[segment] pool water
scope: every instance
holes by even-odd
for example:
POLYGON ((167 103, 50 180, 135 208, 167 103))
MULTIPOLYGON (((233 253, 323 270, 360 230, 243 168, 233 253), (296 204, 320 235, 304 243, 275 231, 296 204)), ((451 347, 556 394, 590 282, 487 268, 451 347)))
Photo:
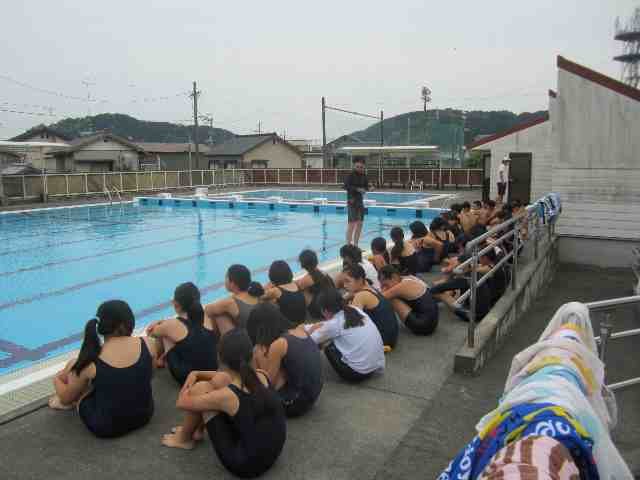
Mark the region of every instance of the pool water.
MULTIPOLYGON (((238 195, 246 199, 250 198, 255 199, 259 199, 271 197, 281 197, 285 200, 312 200, 316 198, 325 198, 330 201, 346 202, 346 191, 340 191, 300 190, 280 190, 269 189, 263 190, 242 191, 223 195, 238 195)), ((378 203, 391 205, 408 204, 427 200, 434 196, 427 193, 401 193, 379 192, 369 192, 365 194, 365 200, 374 200, 378 203)))
MULTIPOLYGON (((200 208, 189 206, 147 206, 134 204, 106 205, 0 214, 0 376, 79 347, 84 325, 94 315, 98 305, 105 300, 119 298, 129 302, 136 315, 136 328, 173 314, 170 302, 175 286, 186 281, 192 281, 201 288, 204 303, 225 296, 224 273, 230 264, 239 263, 247 264, 257 281, 265 282, 269 265, 275 259, 287 259, 295 272, 300 270, 296 257, 304 247, 317 251, 321 262, 336 259, 344 238, 346 219, 345 214, 220 208, 200 208)), ((367 247, 374 236, 387 236, 391 226, 406 226, 415 219, 390 216, 367 216, 360 246, 367 247)), ((433 213, 428 212, 422 220, 428 224, 433 213)))

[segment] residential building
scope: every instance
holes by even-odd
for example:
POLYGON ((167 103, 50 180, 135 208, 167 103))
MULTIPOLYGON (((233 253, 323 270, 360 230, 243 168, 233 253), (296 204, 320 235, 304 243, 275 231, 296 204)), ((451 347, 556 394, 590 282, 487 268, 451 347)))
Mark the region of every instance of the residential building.
POLYGON ((22 163, 23 157, 15 151, 4 150, 0 148, 0 170, 9 165, 16 163, 22 163))
POLYGON ((13 147, 13 151, 18 153, 21 157, 22 162, 31 164, 36 168, 49 171, 55 170, 55 162, 49 159, 50 153, 56 150, 68 147, 71 137, 50 127, 43 125, 39 125, 11 139, 10 142, 16 142, 24 145, 24 147, 13 147))
POLYGON ((101 172, 129 170, 138 170, 141 162, 147 157, 147 152, 141 147, 121 137, 108 133, 103 132, 74 140, 68 148, 51 152, 51 156, 55 161, 55 171, 86 172, 101 172))
POLYGON ((522 200, 534 200, 542 194, 551 191, 559 194, 563 204, 563 213, 556 228, 560 238, 560 257, 562 261, 603 266, 630 266, 632 245, 640 240, 640 120, 640 90, 559 56, 557 60, 558 74, 557 91, 549 91, 549 117, 469 145, 471 149, 484 151, 490 164, 488 168, 491 185, 491 196, 495 196, 498 167, 505 155, 512 157, 511 176, 517 180, 511 185, 512 195, 529 189, 531 194, 522 200), (530 170, 529 181, 526 174, 530 170))
POLYGON ((146 151, 147 155, 141 163, 139 168, 147 170, 167 170, 178 171, 191 169, 196 170, 209 169, 209 160, 207 157, 210 151, 210 145, 200 144, 199 147, 200 158, 196 162, 195 149, 194 143, 156 143, 140 142, 136 144, 146 151))
POLYGON ((236 136, 220 144, 213 146, 207 154, 209 168, 303 168, 303 155, 301 151, 274 133, 255 135, 242 135, 236 136))
POLYGON ((303 168, 323 168, 324 164, 322 145, 319 141, 300 139, 293 140, 289 139, 288 142, 300 150, 303 155, 303 168))

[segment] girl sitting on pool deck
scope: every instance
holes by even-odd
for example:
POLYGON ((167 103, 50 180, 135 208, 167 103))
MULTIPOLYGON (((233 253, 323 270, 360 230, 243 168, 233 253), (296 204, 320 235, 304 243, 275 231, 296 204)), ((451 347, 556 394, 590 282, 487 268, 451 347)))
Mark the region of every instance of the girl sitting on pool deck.
POLYGON ((186 413, 183 423, 164 436, 162 442, 165 446, 186 449, 194 448, 194 433, 204 424, 219 460, 234 475, 245 478, 256 477, 266 472, 275 462, 281 453, 286 437, 286 421, 282 404, 275 391, 270 387, 267 375, 263 372, 252 368, 252 344, 245 330, 235 329, 225 334, 220 340, 219 353, 220 371, 191 372, 180 393, 176 405, 186 413))
POLYGON ((98 437, 118 437, 143 426, 150 420, 154 410, 151 382, 154 359, 156 355, 155 342, 147 338, 131 337, 135 324, 134 315, 127 303, 120 300, 111 300, 100 304, 95 318, 87 322, 82 345, 77 359, 71 360, 63 370, 54 377, 55 395, 49 400, 49 407, 56 409, 71 409, 76 403, 80 418, 89 430, 98 437), (105 340, 102 346, 98 335, 103 335, 105 340))
POLYGON ((387 241, 382 237, 375 237, 371 242, 371 250, 372 254, 369 258, 370 262, 374 265, 375 269, 379 271, 382 267, 390 263, 391 261, 389 254, 387 250, 387 241))
POLYGON ((392 264, 383 268, 379 273, 379 277, 382 287, 382 293, 384 297, 390 300, 396 312, 409 330, 418 335, 430 335, 435 331, 438 324, 439 310, 428 289, 427 285, 417 277, 411 276, 402 277, 399 272, 392 264))
POLYGON ((203 308, 200 302, 200 292, 192 282, 180 284, 175 290, 173 304, 177 317, 173 319, 161 320, 153 323, 147 327, 146 331, 149 336, 156 339, 159 353, 159 366, 164 366, 164 358, 171 374, 181 386, 184 382, 188 374, 193 370, 214 370, 218 368, 216 346, 219 340, 218 336, 213 330, 213 326, 210 319, 205 317, 203 308))
POLYGON ((287 262, 283 260, 276 260, 271 265, 268 274, 270 282, 267 286, 263 299, 275 302, 284 316, 294 326, 304 322, 306 315, 306 308, 305 296, 298 286, 293 280, 293 274, 287 262))
POLYGON ((403 274, 414 275, 418 273, 418 256, 416 250, 411 242, 405 242, 403 229, 399 227, 393 227, 390 232, 390 236, 394 244, 390 251, 391 263, 396 265, 403 274))
POLYGON ((299 256, 299 262, 302 268, 306 270, 307 274, 295 281, 299 289, 303 291, 309 315, 314 318, 318 319, 323 318, 317 302, 319 293, 334 288, 334 282, 330 276, 318 269, 318 257, 314 251, 307 249, 301 252, 299 256))
POLYGON ((228 268, 225 278, 225 287, 232 295, 228 297, 209 304, 205 306, 205 314, 214 322, 213 325, 220 335, 224 335, 227 332, 237 327, 246 328, 247 321, 252 310, 258 304, 259 298, 265 293, 262 287, 259 283, 251 281, 251 273, 245 265, 235 264, 228 268))
POLYGON ((319 349, 313 340, 309 336, 301 324, 293 328, 274 304, 264 303, 256 307, 251 314, 250 321, 257 324, 257 336, 254 349, 254 361, 256 366, 268 374, 273 386, 279 392, 287 417, 297 417, 307 412, 313 405, 319 396, 323 386, 322 362, 319 349))
POLYGON ((304 327, 318 345, 324 345, 324 353, 337 374, 345 380, 351 382, 358 382, 369 378, 376 372, 381 372, 385 366, 384 347, 379 331, 369 317, 361 310, 351 306, 345 305, 344 300, 337 289, 322 292, 319 296, 319 305, 325 321, 304 327))
POLYGON ((382 295, 377 291, 371 288, 366 280, 364 269, 359 265, 351 265, 345 271, 345 288, 352 297, 350 304, 355 307, 362 309, 371 319, 378 329, 382 338, 384 346, 395 347, 398 338, 399 330, 398 322, 393 308, 390 302, 382 295))

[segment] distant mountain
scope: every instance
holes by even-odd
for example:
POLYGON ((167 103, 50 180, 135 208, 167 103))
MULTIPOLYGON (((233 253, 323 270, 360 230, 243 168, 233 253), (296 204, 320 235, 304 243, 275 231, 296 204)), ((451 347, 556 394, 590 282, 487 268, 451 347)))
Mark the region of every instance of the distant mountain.
MULTIPOLYGON (((479 135, 490 135, 510 128, 520 123, 529 121, 544 116, 547 111, 527 112, 518 114, 508 111, 467 111, 464 123, 464 143, 462 143, 462 110, 445 109, 441 110, 428 110, 426 117, 424 111, 414 111, 398 115, 384 120, 383 125, 385 145, 422 145, 426 144, 439 146, 441 150, 451 150, 452 145, 466 145, 479 135), (425 127, 428 122, 428 128, 425 127)), ((367 143, 380 141, 380 121, 365 129, 354 132, 344 137, 340 143, 348 142, 353 143, 361 142, 367 143)))
MULTIPOLYGON (((68 118, 51 125, 51 127, 75 138, 97 131, 107 130, 114 134, 135 142, 151 142, 184 143, 189 142, 193 134, 193 127, 164 122, 154 122, 139 120, 130 116, 116 113, 117 114, 102 114, 79 118, 68 118)), ((224 129, 216 128, 211 129, 207 126, 198 126, 198 137, 199 143, 206 143, 211 136, 213 143, 220 143, 234 136, 232 132, 224 129)))

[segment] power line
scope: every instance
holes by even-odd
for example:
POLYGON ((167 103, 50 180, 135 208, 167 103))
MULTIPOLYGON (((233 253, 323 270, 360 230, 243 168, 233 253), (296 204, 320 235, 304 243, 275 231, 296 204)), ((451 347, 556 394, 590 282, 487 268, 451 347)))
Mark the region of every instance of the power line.
MULTIPOLYGON (((77 96, 71 95, 56 91, 35 86, 25 82, 16 79, 6 75, 0 74, 0 79, 27 89, 59 98, 94 103, 118 103, 115 101, 111 100, 77 96)), ((189 92, 182 91, 175 94, 152 97, 135 98, 124 103, 153 103, 161 101, 165 101, 182 96, 187 97, 189 92)), ((81 82, 86 86, 92 86, 96 83, 90 83, 86 81, 81 82)))
POLYGON ((0 108, 0 112, 1 112, 26 115, 35 116, 46 116, 55 117, 60 116, 52 113, 40 112, 31 112, 15 110, 12 109, 0 108))

